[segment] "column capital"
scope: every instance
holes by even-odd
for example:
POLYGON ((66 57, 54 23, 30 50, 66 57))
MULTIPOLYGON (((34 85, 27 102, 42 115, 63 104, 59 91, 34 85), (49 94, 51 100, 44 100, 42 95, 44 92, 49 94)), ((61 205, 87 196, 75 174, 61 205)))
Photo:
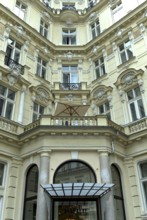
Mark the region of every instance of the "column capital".
POLYGON ((43 149, 39 149, 41 150, 37 151, 38 155, 39 153, 41 157, 50 157, 51 151, 52 150, 43 149))

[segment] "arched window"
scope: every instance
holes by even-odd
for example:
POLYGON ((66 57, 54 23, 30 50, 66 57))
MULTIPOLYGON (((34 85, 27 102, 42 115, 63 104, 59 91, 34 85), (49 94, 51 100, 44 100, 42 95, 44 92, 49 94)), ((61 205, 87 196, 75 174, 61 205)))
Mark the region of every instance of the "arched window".
POLYGON ((64 183, 71 182, 69 183, 80 182, 96 182, 96 178, 94 173, 92 169, 86 164, 80 161, 68 161, 60 166, 56 171, 54 177, 54 183, 64 183))
POLYGON ((25 198, 24 201, 24 209, 23 220, 36 220, 36 215, 37 199, 38 183, 38 167, 35 165, 34 165, 30 167, 27 173, 26 180, 25 198))
POLYGON ((126 218, 125 216, 124 203, 122 190, 121 179, 120 173, 118 169, 115 165, 112 165, 111 168, 112 178, 112 182, 115 184, 113 189, 114 199, 115 206, 116 220, 125 220, 126 218))

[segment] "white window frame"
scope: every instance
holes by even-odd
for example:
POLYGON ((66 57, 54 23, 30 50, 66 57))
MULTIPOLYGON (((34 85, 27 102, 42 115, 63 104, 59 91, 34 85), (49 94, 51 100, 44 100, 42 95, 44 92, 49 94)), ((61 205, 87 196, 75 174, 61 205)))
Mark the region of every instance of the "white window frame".
POLYGON ((42 19, 40 21, 40 34, 46 38, 48 38, 49 26, 49 24, 42 19))
POLYGON ((66 83, 74 83, 72 84, 77 83, 79 82, 78 75, 78 69, 77 65, 63 65, 62 68, 63 81, 61 82, 66 83), (64 82, 64 74, 68 76, 67 77, 68 81, 66 82, 64 82), (65 69, 66 67, 66 71, 65 69))
POLYGON ((20 1, 17 0, 16 3, 14 10, 14 12, 17 16, 23 20, 25 20, 27 7, 25 4, 20 1), (19 2, 19 6, 18 4, 19 2))
POLYGON ((101 77, 106 74, 105 63, 104 57, 103 56, 101 57, 95 61, 94 60, 95 69, 96 79, 100 78, 101 77))
POLYGON ((98 106, 98 110, 99 114, 109 115, 107 116, 110 118, 111 118, 110 105, 108 101, 107 101, 103 103, 98 106), (100 112, 100 107, 103 107, 103 112, 100 112), (108 110, 107 108, 108 105, 108 110))
POLYGON ((32 121, 34 121, 38 119, 42 114, 44 114, 45 111, 45 107, 42 105, 41 105, 36 102, 34 102, 33 106, 33 110, 32 121), (34 108, 36 104, 37 110, 37 112, 34 108), (40 112, 41 108, 43 109, 43 113, 42 113, 40 112), (34 119, 34 117, 35 117, 35 118, 34 119))
POLYGON ((47 62, 43 59, 40 57, 38 57, 37 60, 36 74, 40 77, 44 79, 46 79, 47 69, 47 62))
MULTIPOLYGON (((145 211, 146 214, 147 212, 147 202, 145 198, 145 194, 143 186, 144 181, 145 182, 147 182, 147 175, 146 177, 142 177, 141 172, 141 164, 145 164, 146 163, 147 165, 147 161, 143 160, 145 161, 141 161, 138 165, 139 169, 139 178, 141 189, 142 198, 141 196, 143 204, 145 211)), ((147 198, 147 195, 146 196, 147 198)))
POLYGON ((144 117, 145 117, 145 110, 142 98, 141 93, 139 86, 138 86, 134 88, 133 88, 126 92, 128 102, 129 114, 131 118, 131 121, 135 121, 140 119, 144 117), (138 102, 140 101, 142 102, 143 112, 144 110, 144 114, 142 117, 140 110, 139 111, 139 106, 138 102), (131 105, 133 104, 135 111, 136 119, 134 118, 133 120, 133 115, 131 109, 131 105), (138 96, 137 97, 135 93, 135 89, 136 89, 138 88, 140 92, 140 95, 138 96), (128 95, 129 91, 130 93, 132 90, 133 98, 129 100, 128 95))
POLYGON ((121 19, 124 15, 123 5, 121 1, 119 1, 111 7, 112 18, 113 22, 114 23, 121 19))
POLYGON ((9 59, 11 59, 18 63, 20 62, 21 54, 21 46, 17 41, 12 38, 10 38, 9 37, 7 46, 6 51, 6 57, 9 59), (10 54, 7 53, 9 52, 10 54))
POLYGON ((62 44, 65 45, 76 45, 76 29, 65 29, 67 28, 64 29, 63 27, 62 32, 62 44))
POLYGON ((11 117, 7 119, 9 119, 12 120, 13 118, 15 104, 16 94, 16 92, 2 85, 0 85, 0 86, 4 87, 5 90, 5 94, 3 96, 0 92, 0 99, 5 101, 4 102, 3 104, 1 116, 6 117, 6 112, 8 104, 12 104, 12 106, 11 117), (14 100, 13 100, 9 98, 8 99, 9 92, 10 91, 14 92, 14 100))
POLYGON ((101 31, 100 26, 99 19, 98 19, 90 25, 92 38, 93 39, 98 36, 100 35, 101 31))
POLYGON ((120 60, 121 63, 124 63, 133 57, 133 50, 132 45, 130 40, 129 39, 123 42, 123 43, 118 46, 119 50, 120 60))

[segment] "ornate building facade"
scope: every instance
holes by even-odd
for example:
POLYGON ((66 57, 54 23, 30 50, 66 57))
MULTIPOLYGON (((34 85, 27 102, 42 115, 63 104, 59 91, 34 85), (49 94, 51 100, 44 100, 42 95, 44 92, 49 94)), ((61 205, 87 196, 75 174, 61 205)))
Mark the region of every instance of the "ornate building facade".
POLYGON ((114 220, 147 220, 147 214, 147 68, 147 2, 143 0, 134 0, 130 3, 126 0, 35 0, 0 0, 0 220, 114 220))

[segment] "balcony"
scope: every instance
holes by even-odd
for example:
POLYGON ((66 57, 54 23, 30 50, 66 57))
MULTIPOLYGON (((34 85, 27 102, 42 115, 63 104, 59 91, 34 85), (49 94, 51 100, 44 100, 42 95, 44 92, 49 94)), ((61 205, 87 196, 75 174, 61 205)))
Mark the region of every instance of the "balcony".
POLYGON ((24 73, 24 66, 23 66, 14 60, 6 56, 5 57, 5 62, 4 60, 6 66, 7 65, 10 69, 18 74, 19 74, 23 75, 24 73))
POLYGON ((81 83, 60 83, 59 86, 60 90, 81 90, 81 83))
POLYGON ((64 5, 62 8, 62 10, 71 10, 76 11, 76 8, 72 5, 64 5))

